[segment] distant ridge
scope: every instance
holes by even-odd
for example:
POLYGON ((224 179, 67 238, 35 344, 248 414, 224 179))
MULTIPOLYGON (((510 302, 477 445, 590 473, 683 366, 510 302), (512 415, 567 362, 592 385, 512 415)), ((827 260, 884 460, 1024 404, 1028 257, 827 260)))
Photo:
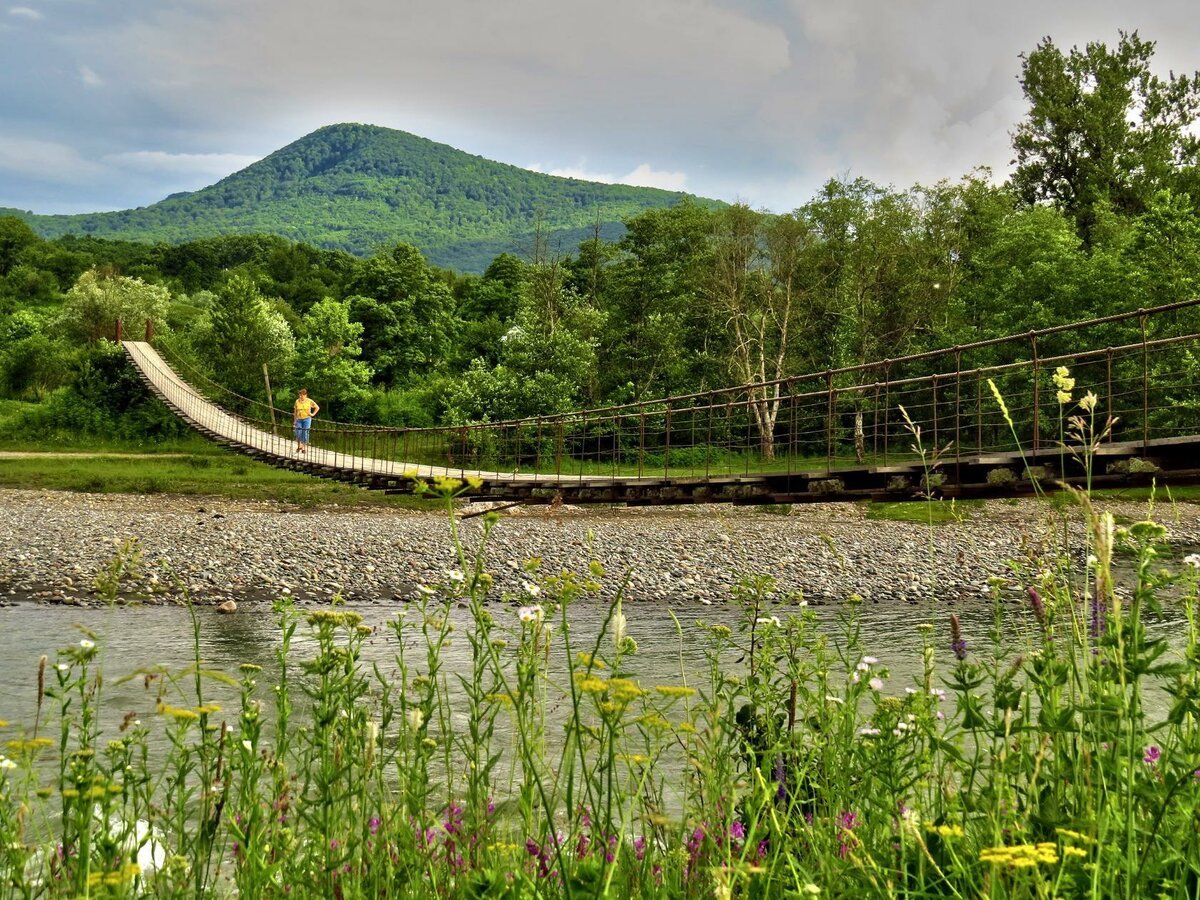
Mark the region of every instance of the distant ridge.
MULTIPOLYGON (((470 154, 400 130, 360 124, 340 124, 323 127, 205 189, 174 194, 150 206, 114 212, 71 215, 40 215, 0 208, 0 214, 20 216, 45 238, 71 234, 174 243, 225 234, 268 233, 322 247, 367 254, 380 246, 402 241, 414 244, 435 264, 465 271, 482 271, 499 252, 529 253, 539 225, 552 251, 567 252, 592 233, 598 221, 602 235, 610 240, 622 232, 621 220, 650 208, 673 206, 689 195, 659 189, 589 182, 537 173, 470 154)), ((697 199, 704 206, 723 206, 719 201, 697 199)))

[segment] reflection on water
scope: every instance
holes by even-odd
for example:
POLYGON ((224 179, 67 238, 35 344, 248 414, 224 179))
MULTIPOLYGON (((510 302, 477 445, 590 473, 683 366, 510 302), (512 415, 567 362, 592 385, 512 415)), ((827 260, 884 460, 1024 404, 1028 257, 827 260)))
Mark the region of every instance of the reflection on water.
MULTIPOLYGON (((157 686, 146 687, 143 677, 125 678, 144 668, 163 666, 174 672, 182 671, 193 659, 193 630, 187 610, 177 607, 90 609, 21 605, 0 610, 0 659, 4 660, 0 685, 0 716, 15 725, 31 723, 35 712, 37 664, 43 652, 54 662, 56 649, 77 642, 82 636, 75 624, 96 632, 103 655, 102 723, 114 729, 128 711, 144 717, 153 715, 157 686)), ((921 671, 918 623, 933 622, 944 666, 949 657, 948 613, 958 612, 967 641, 975 653, 984 650, 994 614, 990 603, 943 604, 886 602, 861 606, 861 646, 892 671, 887 690, 899 694, 921 671)), ((691 605, 675 608, 679 629, 668 607, 648 602, 625 606, 630 632, 640 647, 630 666, 630 674, 648 684, 695 682, 705 676, 704 636, 694 625, 697 618, 736 626, 742 614, 734 604, 691 605)), ((260 696, 268 705, 280 669, 276 655, 281 639, 274 615, 266 604, 246 603, 235 615, 220 615, 210 608, 197 608, 200 653, 204 666, 237 677, 240 663, 261 665, 260 696)), ((378 663, 386 678, 395 674, 396 637, 385 624, 404 608, 401 604, 348 605, 376 629, 364 646, 364 663, 378 663)), ((570 609, 571 640, 576 650, 591 650, 608 611, 600 602, 579 602, 570 609)), ((1014 652, 1033 642, 1035 626, 1031 613, 1022 603, 1004 604, 1006 642, 1014 652)), ((458 687, 456 673, 470 671, 469 643, 461 638, 443 649, 443 666, 452 694, 458 687)), ((218 682, 207 681, 205 699, 223 704, 230 720, 236 718, 236 691, 218 682)), ((824 605, 813 609, 829 636, 839 635, 838 619, 847 608, 824 605)), ((1152 636, 1182 634, 1182 616, 1170 614, 1147 624, 1152 636)), ((314 647, 302 623, 296 633, 292 666, 311 655, 314 647)), ((516 623, 515 609, 497 604, 491 610, 498 621, 516 623)), ((180 687, 188 692, 167 700, 194 704, 190 677, 180 687)), ((460 629, 467 626, 467 610, 457 609, 452 617, 460 629)))

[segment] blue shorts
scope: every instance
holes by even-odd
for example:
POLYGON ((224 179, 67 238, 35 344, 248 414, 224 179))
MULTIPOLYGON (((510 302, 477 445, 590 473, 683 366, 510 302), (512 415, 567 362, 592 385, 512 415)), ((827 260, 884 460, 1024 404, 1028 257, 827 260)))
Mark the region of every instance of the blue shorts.
POLYGON ((295 419, 294 427, 297 443, 308 444, 309 441, 312 419, 311 417, 295 419))

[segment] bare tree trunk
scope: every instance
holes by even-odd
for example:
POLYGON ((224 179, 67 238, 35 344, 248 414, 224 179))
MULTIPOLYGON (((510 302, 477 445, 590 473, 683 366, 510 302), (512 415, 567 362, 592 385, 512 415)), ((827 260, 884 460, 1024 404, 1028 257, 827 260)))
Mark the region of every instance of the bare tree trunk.
POLYGON ((854 442, 856 459, 859 464, 864 463, 865 458, 864 414, 861 407, 855 409, 854 442))

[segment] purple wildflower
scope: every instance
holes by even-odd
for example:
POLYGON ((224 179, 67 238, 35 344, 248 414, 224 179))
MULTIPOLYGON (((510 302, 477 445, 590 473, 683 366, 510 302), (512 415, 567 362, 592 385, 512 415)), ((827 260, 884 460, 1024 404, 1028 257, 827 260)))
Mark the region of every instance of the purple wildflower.
POLYGON ((1143 759, 1144 763, 1150 766, 1155 766, 1161 755, 1161 749, 1156 745, 1149 745, 1146 749, 1143 759))
POLYGON ((967 645, 962 635, 961 625, 957 614, 951 614, 950 620, 951 628, 951 648, 957 660, 961 661, 965 661, 967 653, 967 645))
POLYGON ((640 862, 644 860, 646 851, 646 839, 644 835, 640 835, 632 841, 636 860, 640 862))
POLYGON ((860 824, 859 818, 853 811, 844 811, 838 815, 839 835, 839 857, 844 858, 851 852, 861 844, 851 831, 860 824))
POLYGON ((1039 625, 1044 629, 1047 623, 1047 616, 1045 606, 1041 596, 1036 587, 1030 586, 1027 592, 1036 619, 1039 625))
POLYGON ((736 840, 744 840, 746 836, 746 830, 744 824, 738 820, 735 820, 730 827, 730 837, 736 840))
POLYGON ((376 835, 379 829, 381 822, 380 818, 377 816, 372 816, 369 820, 368 824, 369 826, 369 831, 371 835, 376 835))
POLYGON ((768 838, 764 838, 757 844, 757 856, 760 861, 765 860, 769 846, 768 838))
POLYGON ((615 852, 618 840, 616 836, 610 836, 607 842, 607 846, 605 854, 605 861, 610 864, 614 862, 615 856, 615 852))
POLYGON ((775 798, 777 803, 784 803, 787 799, 788 793, 786 783, 786 770, 784 760, 782 756, 775 758, 772 775, 778 786, 777 787, 775 798))

